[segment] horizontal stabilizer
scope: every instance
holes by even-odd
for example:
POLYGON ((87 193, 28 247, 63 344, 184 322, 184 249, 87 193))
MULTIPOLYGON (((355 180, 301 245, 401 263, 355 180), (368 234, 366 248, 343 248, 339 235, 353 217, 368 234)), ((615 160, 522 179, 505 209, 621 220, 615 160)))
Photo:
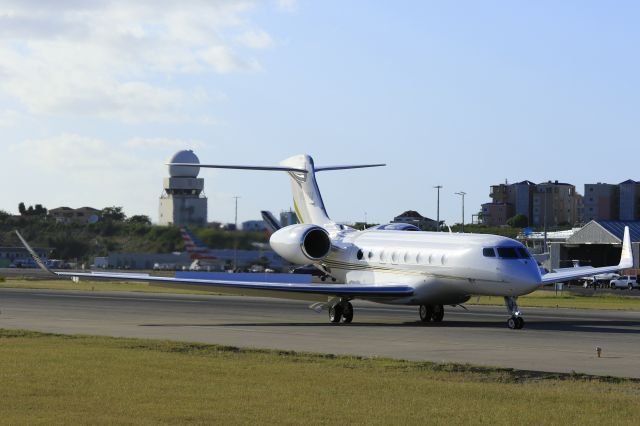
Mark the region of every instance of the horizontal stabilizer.
POLYGON ((225 165, 203 164, 181 163, 169 163, 166 165, 173 166, 198 167, 205 168, 231 169, 246 170, 273 171, 281 171, 290 172, 307 173, 308 171, 304 169, 286 167, 278 166, 260 166, 238 165, 225 165))
POLYGON ((383 163, 378 164, 353 165, 328 166, 322 167, 317 167, 316 166, 315 171, 327 171, 338 170, 357 169, 361 168, 382 167, 387 165, 383 163))
MULTIPOLYGON (((169 163, 166 165, 173 166, 198 167, 205 168, 231 169, 244 170, 273 171, 295 172, 300 173, 308 173, 309 171, 305 169, 279 166, 262 166, 240 165, 225 165, 203 164, 181 163, 169 163)), ((377 167, 382 167, 387 165, 383 163, 378 164, 352 165, 327 166, 325 167, 319 167, 313 168, 315 172, 353 169, 377 167)))

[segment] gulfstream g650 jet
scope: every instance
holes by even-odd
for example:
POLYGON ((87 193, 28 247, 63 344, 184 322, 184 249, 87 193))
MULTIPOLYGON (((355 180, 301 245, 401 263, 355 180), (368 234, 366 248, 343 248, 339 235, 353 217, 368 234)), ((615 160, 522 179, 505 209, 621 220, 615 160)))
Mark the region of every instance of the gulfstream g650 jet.
MULTIPOLYGON (((215 280, 165 277, 137 274, 54 272, 61 277, 146 281, 156 285, 200 287, 218 292, 300 299, 316 302, 312 307, 328 309, 330 321, 350 323, 355 315, 351 300, 360 299, 389 304, 418 306, 420 319, 425 322, 441 322, 444 316, 444 306, 462 304, 474 296, 503 296, 509 315, 507 326, 513 329, 523 328, 524 322, 516 302, 517 297, 530 293, 544 285, 632 267, 633 263, 629 232, 625 229, 620 263, 616 266, 596 268, 572 268, 542 275, 536 262, 521 243, 505 237, 481 234, 459 234, 418 231, 409 225, 385 225, 360 231, 336 223, 329 218, 316 182, 315 172, 381 166, 381 164, 350 166, 315 167, 312 158, 306 155, 298 155, 285 160, 277 167, 212 165, 200 164, 200 168, 223 168, 253 170, 283 171, 290 175, 295 210, 300 223, 279 229, 270 236, 271 247, 283 258, 295 264, 313 264, 333 279, 322 283, 289 284, 274 282, 248 282, 229 280, 215 280)), ((170 164, 174 166, 194 167, 194 164, 170 164)), ((37 262, 46 269, 41 260, 30 250, 37 262)))

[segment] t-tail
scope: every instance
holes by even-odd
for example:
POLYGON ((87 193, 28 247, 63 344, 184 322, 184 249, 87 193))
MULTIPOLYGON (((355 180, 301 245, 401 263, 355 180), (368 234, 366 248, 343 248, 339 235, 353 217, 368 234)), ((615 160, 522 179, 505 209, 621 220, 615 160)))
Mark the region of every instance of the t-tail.
MULTIPOLYGON (((249 170, 283 171, 288 173, 291 179, 291 183, 294 207, 299 223, 326 226, 335 225, 327 213, 316 180, 315 172, 386 166, 382 164, 350 165, 316 167, 312 158, 308 155, 303 155, 294 156, 282 161, 279 166, 256 166, 199 164, 200 168, 215 168, 249 170)), ((186 166, 193 167, 195 164, 175 163, 170 163, 169 166, 186 166)))
POLYGON ((298 155, 289 158, 281 162, 280 165, 294 169, 304 170, 304 172, 292 171, 287 172, 290 176, 294 207, 299 223, 306 224, 329 225, 333 223, 327 213, 317 184, 313 159, 307 155, 298 155))

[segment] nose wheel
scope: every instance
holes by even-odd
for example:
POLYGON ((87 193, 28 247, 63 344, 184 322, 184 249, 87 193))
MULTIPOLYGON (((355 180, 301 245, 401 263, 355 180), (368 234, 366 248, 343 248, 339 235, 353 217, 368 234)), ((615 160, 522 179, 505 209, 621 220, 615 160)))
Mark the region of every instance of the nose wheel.
POLYGON ((522 329, 524 325, 524 321, 522 317, 511 316, 507 321, 508 328, 513 329, 522 329))
POLYGON ((521 317, 521 313, 518 307, 517 302, 517 298, 510 296, 505 296, 504 299, 506 307, 511 316, 507 321, 507 325, 509 329, 522 329, 525 323, 524 319, 521 317))

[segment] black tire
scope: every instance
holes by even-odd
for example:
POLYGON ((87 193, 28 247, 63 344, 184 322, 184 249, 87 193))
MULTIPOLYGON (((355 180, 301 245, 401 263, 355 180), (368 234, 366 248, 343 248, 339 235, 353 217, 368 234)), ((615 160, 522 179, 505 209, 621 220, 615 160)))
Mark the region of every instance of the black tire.
POLYGON ((422 322, 430 322, 432 319, 433 314, 433 310, 431 306, 429 305, 420 305, 419 310, 419 315, 422 322))
POLYGON ((349 302, 347 302, 343 304, 342 309, 343 309, 342 316, 342 322, 345 323, 351 323, 353 319, 354 312, 352 304, 349 302))
POLYGON ((329 318, 332 323, 338 323, 341 321, 342 315, 343 310, 341 305, 339 304, 332 306, 329 310, 329 318))
POLYGON ((435 322, 440 322, 443 320, 444 316, 444 309, 443 305, 434 305, 433 307, 432 320, 435 322))
POLYGON ((516 318, 517 324, 517 329, 522 329, 524 326, 525 322, 523 318, 522 317, 518 317, 516 318))
POLYGON ((508 328, 513 329, 517 329, 517 321, 516 317, 511 317, 507 320, 507 324, 508 328))

